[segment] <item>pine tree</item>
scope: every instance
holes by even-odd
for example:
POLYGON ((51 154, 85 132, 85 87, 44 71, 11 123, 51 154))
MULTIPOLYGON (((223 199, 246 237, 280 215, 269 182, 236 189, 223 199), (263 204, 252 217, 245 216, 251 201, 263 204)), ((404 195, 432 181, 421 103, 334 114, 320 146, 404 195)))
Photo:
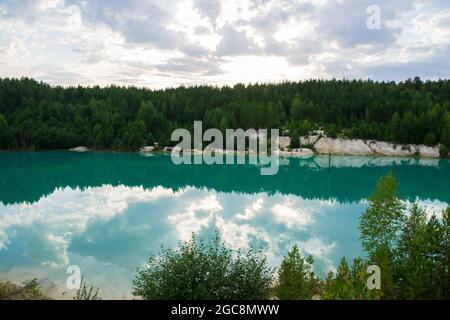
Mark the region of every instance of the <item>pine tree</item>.
POLYGON ((300 148, 300 138, 296 131, 294 131, 291 136, 290 145, 290 149, 296 149, 300 148))
POLYGON ((427 134, 426 135, 423 143, 427 146, 435 146, 436 144, 436 139, 435 135, 431 132, 427 134))
POLYGON ((447 118, 446 122, 444 125, 444 126, 441 138, 441 143, 447 147, 448 148, 450 148, 450 115, 448 115, 447 118))
POLYGON ((395 255, 387 245, 382 245, 378 247, 371 258, 371 264, 375 265, 379 267, 381 272, 381 288, 380 297, 383 299, 396 299, 398 295, 397 280, 397 271, 395 263, 395 255))
POLYGON ((304 300, 311 299, 314 295, 317 283, 317 280, 312 270, 313 260, 311 256, 305 259, 301 256, 298 246, 294 244, 294 247, 289 251, 287 256, 283 260, 281 264, 278 276, 279 276, 279 283, 276 289, 277 297, 282 300, 304 300))
POLYGON ((0 115, 0 149, 5 148, 8 146, 10 137, 9 136, 9 129, 8 124, 5 118, 1 113, 0 115))
POLYGON ((380 290, 370 290, 367 286, 367 280, 369 276, 367 272, 369 264, 361 258, 355 258, 352 267, 350 268, 345 258, 342 258, 338 267, 336 273, 330 272, 325 280, 324 291, 324 299, 331 300, 371 300, 378 299, 382 296, 380 290))

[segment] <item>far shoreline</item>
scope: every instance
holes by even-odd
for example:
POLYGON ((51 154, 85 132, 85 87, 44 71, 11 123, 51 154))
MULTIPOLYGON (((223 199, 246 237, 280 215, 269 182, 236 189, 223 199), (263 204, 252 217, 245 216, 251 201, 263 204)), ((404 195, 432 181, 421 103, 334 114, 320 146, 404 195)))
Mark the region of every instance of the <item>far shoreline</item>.
MULTIPOLYGON (((51 149, 25 150, 0 150, 0 154, 5 153, 48 153, 55 152, 77 154, 83 154, 87 153, 91 154, 95 153, 106 154, 126 154, 149 155, 155 155, 170 156, 172 152, 168 151, 160 150, 149 152, 145 152, 128 150, 106 149, 92 149, 82 152, 72 151, 69 149, 51 149)), ((370 155, 333 153, 327 154, 315 152, 309 156, 298 156, 294 154, 288 154, 284 152, 278 156, 281 158, 293 158, 305 160, 316 157, 325 157, 329 156, 336 157, 347 157, 370 158, 385 158, 408 159, 440 160, 444 160, 450 161, 450 158, 438 157, 426 157, 419 155, 408 155, 404 156, 398 155, 394 155, 374 154, 370 155)), ((245 152, 245 156, 256 155, 258 153, 254 153, 245 152)), ((199 151, 195 151, 191 155, 200 155, 199 151)), ((235 150, 234 155, 239 155, 235 150)), ((226 152, 221 155, 226 155, 226 152)))

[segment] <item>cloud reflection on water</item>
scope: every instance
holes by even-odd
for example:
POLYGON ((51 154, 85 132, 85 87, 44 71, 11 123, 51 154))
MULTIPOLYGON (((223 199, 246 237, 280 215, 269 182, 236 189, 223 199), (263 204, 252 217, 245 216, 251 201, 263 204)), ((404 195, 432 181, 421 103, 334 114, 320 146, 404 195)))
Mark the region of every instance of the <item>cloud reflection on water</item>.
MULTIPOLYGON (((175 191, 170 188, 156 187, 152 189, 137 187, 103 185, 84 189, 60 188, 32 204, 26 203, 4 205, 0 202, 0 278, 16 280, 33 277, 48 277, 54 282, 61 284, 66 280, 65 267, 77 263, 90 281, 103 288, 105 297, 119 298, 128 295, 136 268, 144 263, 150 254, 158 252, 162 243, 169 247, 175 247, 180 240, 187 240, 193 231, 203 238, 211 238, 218 229, 227 247, 245 249, 252 245, 263 249, 271 266, 277 266, 281 258, 294 243, 299 243, 304 254, 312 255, 316 261, 316 271, 323 273, 332 269, 342 255, 350 259, 361 254, 357 225, 359 216, 366 206, 364 201, 353 203, 340 203, 333 200, 305 199, 299 196, 277 193, 270 195, 266 193, 247 194, 218 192, 188 187, 175 191)), ((445 207, 444 203, 428 201, 429 207, 445 207)), ((59 288, 55 294, 60 294, 63 289, 59 288)))

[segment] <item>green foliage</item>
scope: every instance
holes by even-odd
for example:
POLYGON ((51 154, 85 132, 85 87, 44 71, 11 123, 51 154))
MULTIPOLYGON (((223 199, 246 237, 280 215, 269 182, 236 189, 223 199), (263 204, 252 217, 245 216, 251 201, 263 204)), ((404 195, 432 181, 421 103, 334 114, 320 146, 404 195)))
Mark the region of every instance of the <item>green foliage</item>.
POLYGON ((226 248, 218 236, 211 242, 200 241, 193 235, 190 241, 180 243, 179 248, 175 250, 162 248, 161 253, 157 256, 151 256, 146 266, 138 270, 137 276, 133 282, 133 294, 144 299, 158 300, 163 299, 171 300, 176 299, 219 299, 223 300, 234 299, 265 299, 269 297, 272 280, 272 270, 267 266, 265 257, 251 250, 246 253, 236 252, 226 248))
POLYGON ((434 215, 428 218, 425 210, 416 204, 412 205, 407 215, 402 214, 405 208, 397 194, 395 180, 390 172, 386 177, 380 179, 373 194, 369 199, 369 207, 363 214, 360 221, 361 237, 363 247, 368 255, 370 262, 379 266, 382 273, 382 281, 381 298, 386 299, 449 299, 449 293, 449 222, 450 206, 442 215, 442 220, 434 215))
MULTIPOLYGON (((313 124, 309 121, 306 119, 305 118, 298 126, 298 132, 299 136, 304 136, 309 135, 314 128, 313 124)), ((297 126, 294 125, 294 131, 297 126)))
POLYGON ((311 256, 306 259, 301 256, 298 246, 296 244, 284 258, 281 264, 278 274, 278 284, 276 288, 277 298, 284 300, 303 300, 312 299, 313 295, 316 293, 318 285, 318 280, 315 275, 312 268, 313 264, 313 260, 311 256))
POLYGON ((391 171, 385 176, 378 181, 374 192, 369 198, 369 207, 362 215, 360 219, 360 227, 362 246, 371 258, 380 247, 385 246, 392 251, 396 243, 398 234, 404 225, 404 203, 398 198, 397 189, 397 185, 391 171))
MULTIPOLYGON (((343 300, 404 299, 448 299, 450 286, 449 266, 450 262, 450 205, 442 214, 442 219, 434 215, 428 218, 424 209, 413 203, 407 214, 405 206, 397 196, 394 176, 390 173, 378 181, 374 194, 370 196, 370 205, 361 218, 362 240, 367 255, 367 259, 355 258, 351 267, 343 257, 335 272, 330 272, 324 281, 317 277, 313 270, 313 257, 303 258, 298 247, 294 246, 283 259, 278 270, 278 280, 273 292, 276 298, 284 300, 322 299, 343 300), (369 277, 368 268, 371 264, 378 266, 381 271, 381 289, 370 290, 366 285, 369 277), (369 227, 368 222, 376 224, 369 227), (378 229, 378 223, 384 227, 378 229)), ((218 237, 211 244, 198 241, 194 235, 191 241, 180 244, 180 248, 176 250, 163 249, 161 255, 151 257, 146 267, 139 270, 134 283, 134 294, 145 299, 266 299, 270 297, 272 272, 266 267, 264 258, 250 251, 243 260, 241 253, 226 249, 218 237)))
POLYGON ((0 149, 6 149, 8 146, 10 142, 9 140, 11 139, 10 136, 9 127, 7 122, 5 118, 1 113, 0 115, 0 149))
POLYGON ((382 284, 381 290, 379 294, 382 299, 396 299, 398 295, 398 289, 396 279, 396 267, 394 259, 395 258, 394 254, 387 244, 377 247, 370 260, 370 264, 378 266, 381 270, 382 284))
POLYGON ((367 270, 368 264, 360 258, 355 259, 351 268, 349 266, 345 258, 342 258, 335 274, 332 272, 329 273, 324 286, 324 299, 331 300, 369 300, 378 299, 380 293, 376 290, 369 290, 366 284, 368 277, 367 270))
POLYGON ((0 282, 0 300, 48 300, 48 298, 41 292, 39 283, 37 279, 33 279, 28 281, 23 282, 22 285, 18 285, 8 282, 0 282))
POLYGON ((100 295, 100 289, 91 285, 87 284, 84 278, 85 277, 82 277, 80 287, 73 298, 75 300, 100 300, 102 299, 100 295))
POLYGON ((432 132, 426 134, 424 140, 424 144, 427 146, 435 146, 437 144, 437 140, 435 136, 432 132))
POLYGON ((292 101, 291 108, 291 118, 295 121, 299 121, 303 118, 304 114, 303 115, 304 110, 304 106, 303 102, 302 102, 299 94, 297 93, 294 97, 292 101))
POLYGON ((440 226, 440 232, 439 251, 438 258, 439 264, 438 271, 440 282, 441 292, 443 299, 449 299, 450 295, 450 205, 442 214, 442 222, 440 226))
POLYGON ((449 270, 448 249, 449 236, 448 231, 448 214, 450 207, 443 213, 441 220, 434 215, 428 218, 424 209, 415 204, 411 207, 409 216, 402 233, 396 255, 394 258, 395 262, 398 291, 398 298, 403 299, 448 299, 449 270))
POLYGON ((0 148, 17 149, 60 149, 82 145, 98 149, 135 149, 152 134, 153 140, 165 145, 171 144, 170 135, 173 129, 183 127, 191 130, 194 120, 203 120, 205 128, 218 128, 222 130, 229 128, 287 128, 301 136, 318 127, 324 127, 330 136, 336 136, 344 131, 350 138, 375 139, 396 142, 434 145, 440 142, 450 148, 450 106, 449 102, 450 80, 419 82, 409 80, 399 83, 380 83, 371 81, 341 80, 311 80, 298 83, 240 85, 220 87, 200 86, 188 88, 182 87, 176 89, 154 90, 110 86, 106 88, 54 87, 29 79, 22 79, 0 79, 0 130, 0 148), (141 131, 140 120, 145 124, 145 129, 141 131))
POLYGON ((439 152, 440 150, 440 156, 443 158, 448 158, 449 152, 450 152, 448 147, 446 145, 442 144, 441 144, 440 148, 439 152))
POLYGON ((336 125, 334 124, 329 124, 327 128, 327 136, 331 138, 337 138, 338 134, 338 130, 336 125))
POLYGON ((447 147, 448 148, 450 148, 450 114, 447 114, 447 115, 445 118, 442 133, 441 139, 441 143, 447 147))
POLYGON ((300 138, 297 132, 293 132, 291 136, 290 147, 292 149, 296 149, 300 148, 300 138))
POLYGON ((156 142, 152 133, 150 131, 148 134, 145 143, 146 141, 146 145, 151 146, 153 146, 155 142, 156 142))
POLYGON ((124 149, 133 150, 137 150, 142 147, 145 143, 146 133, 146 126, 143 120, 137 120, 127 125, 123 133, 122 138, 122 145, 124 149))
POLYGON ((426 287, 427 278, 431 275, 427 269, 427 247, 425 243, 427 235, 427 219, 425 211, 415 203, 410 210, 410 215, 405 224, 402 235, 400 239, 398 250, 399 270, 401 281, 399 291, 402 298, 410 299, 419 298, 423 298, 426 287))

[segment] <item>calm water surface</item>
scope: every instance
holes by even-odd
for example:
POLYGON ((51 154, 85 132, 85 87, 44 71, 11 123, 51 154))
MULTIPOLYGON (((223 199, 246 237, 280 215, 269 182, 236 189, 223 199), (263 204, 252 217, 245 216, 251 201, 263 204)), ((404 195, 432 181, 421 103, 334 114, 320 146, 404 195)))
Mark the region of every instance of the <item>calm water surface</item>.
POLYGON ((217 230, 230 248, 247 248, 252 245, 263 248, 271 265, 276 266, 292 244, 298 243, 304 253, 315 257, 317 272, 322 274, 332 269, 343 255, 350 259, 363 254, 359 243, 358 218, 367 205, 366 198, 372 191, 378 178, 392 170, 398 180, 400 195, 409 202, 416 201, 427 207, 428 212, 439 212, 450 203, 450 161, 426 159, 373 157, 331 157, 331 168, 325 155, 306 159, 281 159, 280 172, 275 176, 259 176, 260 168, 252 165, 173 165, 169 156, 160 155, 150 156, 122 153, 89 153, 47 152, 43 153, 0 153, 0 279, 18 281, 38 277, 49 295, 61 298, 71 295, 65 287, 67 265, 78 265, 89 282, 101 287, 104 298, 125 298, 130 296, 131 284, 136 268, 144 263, 150 254, 158 251, 162 243, 174 248, 179 240, 187 240, 194 231, 204 238, 211 238, 217 230))

